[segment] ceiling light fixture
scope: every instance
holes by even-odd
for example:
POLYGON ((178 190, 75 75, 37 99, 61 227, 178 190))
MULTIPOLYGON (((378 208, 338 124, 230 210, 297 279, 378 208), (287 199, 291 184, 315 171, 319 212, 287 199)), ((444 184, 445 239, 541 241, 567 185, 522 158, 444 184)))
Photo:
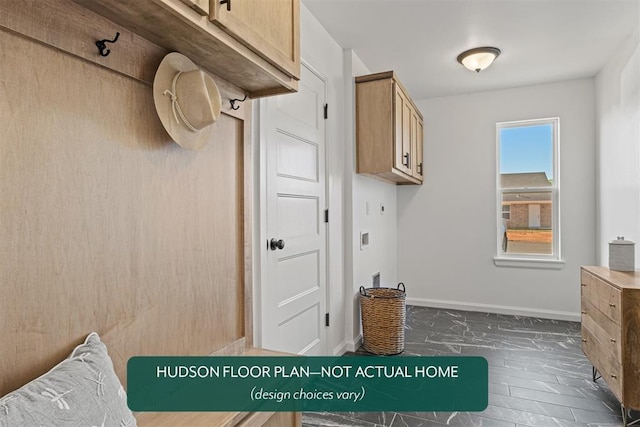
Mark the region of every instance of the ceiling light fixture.
POLYGON ((496 58, 500 55, 501 51, 495 47, 480 47, 471 49, 461 53, 456 60, 466 68, 472 71, 476 71, 478 73, 491 65, 496 58))

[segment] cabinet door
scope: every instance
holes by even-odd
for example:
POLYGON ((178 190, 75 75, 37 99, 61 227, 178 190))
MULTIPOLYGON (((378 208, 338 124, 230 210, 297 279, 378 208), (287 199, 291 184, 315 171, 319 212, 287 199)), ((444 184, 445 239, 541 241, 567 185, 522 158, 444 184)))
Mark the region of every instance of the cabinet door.
POLYGON ((409 101, 405 99, 403 107, 403 162, 405 166, 404 171, 409 175, 413 175, 412 153, 413 147, 413 141, 416 138, 411 135, 416 132, 412 132, 412 123, 413 109, 409 101))
POLYGON ((423 155, 423 144, 424 146, 423 135, 424 130, 423 127, 423 122, 419 115, 414 111, 414 115, 416 126, 416 130, 415 143, 413 153, 414 163, 414 176, 418 179, 422 181, 424 176, 423 155))
POLYGON ((394 144, 393 146, 394 156, 394 166, 396 169, 404 171, 405 167, 403 156, 404 155, 403 146, 403 115, 405 100, 403 93, 394 84, 394 136, 393 140, 394 144))
POLYGON ((418 162, 417 161, 417 126, 419 117, 414 109, 412 109, 410 119, 410 136, 411 146, 410 157, 411 163, 412 176, 419 178, 419 175, 417 171, 418 162))
POLYGON ((394 84, 395 95, 394 100, 394 126, 395 130, 394 141, 394 168, 411 175, 411 106, 403 92, 394 84))
POLYGON ((211 0, 210 20, 238 40, 281 70, 292 77, 300 79, 299 17, 299 0, 228 0, 224 1, 211 0))

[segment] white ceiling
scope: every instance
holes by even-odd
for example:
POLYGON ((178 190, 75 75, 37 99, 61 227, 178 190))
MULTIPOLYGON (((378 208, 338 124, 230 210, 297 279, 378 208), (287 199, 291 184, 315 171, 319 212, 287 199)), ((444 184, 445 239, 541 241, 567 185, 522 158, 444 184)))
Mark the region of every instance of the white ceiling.
POLYGON ((413 99, 421 99, 595 76, 610 56, 633 32, 640 21, 640 0, 303 0, 303 3, 343 48, 352 48, 372 72, 395 70, 413 99), (502 49, 502 54, 491 67, 478 74, 463 68, 456 60, 457 55, 464 50, 480 46, 494 46, 502 49))

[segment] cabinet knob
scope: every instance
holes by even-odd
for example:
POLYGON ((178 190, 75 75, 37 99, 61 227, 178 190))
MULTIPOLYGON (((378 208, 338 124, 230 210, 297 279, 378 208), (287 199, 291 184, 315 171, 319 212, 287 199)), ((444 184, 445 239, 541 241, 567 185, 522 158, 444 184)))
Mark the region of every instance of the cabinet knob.
POLYGON ((222 5, 226 4, 227 6, 227 11, 231 11, 231 0, 220 0, 220 4, 222 5))

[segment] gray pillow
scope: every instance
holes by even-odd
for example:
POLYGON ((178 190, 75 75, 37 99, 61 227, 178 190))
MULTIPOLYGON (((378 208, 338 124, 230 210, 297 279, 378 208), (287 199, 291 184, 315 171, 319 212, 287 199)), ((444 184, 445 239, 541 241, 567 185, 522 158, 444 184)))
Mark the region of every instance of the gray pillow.
POLYGON ((76 347, 69 357, 43 375, 20 388, 0 398, 0 427, 47 426, 86 426, 105 427, 109 426, 128 427, 136 426, 136 420, 127 405, 126 393, 114 371, 112 362, 105 346, 95 332, 88 335, 84 343, 76 347))

